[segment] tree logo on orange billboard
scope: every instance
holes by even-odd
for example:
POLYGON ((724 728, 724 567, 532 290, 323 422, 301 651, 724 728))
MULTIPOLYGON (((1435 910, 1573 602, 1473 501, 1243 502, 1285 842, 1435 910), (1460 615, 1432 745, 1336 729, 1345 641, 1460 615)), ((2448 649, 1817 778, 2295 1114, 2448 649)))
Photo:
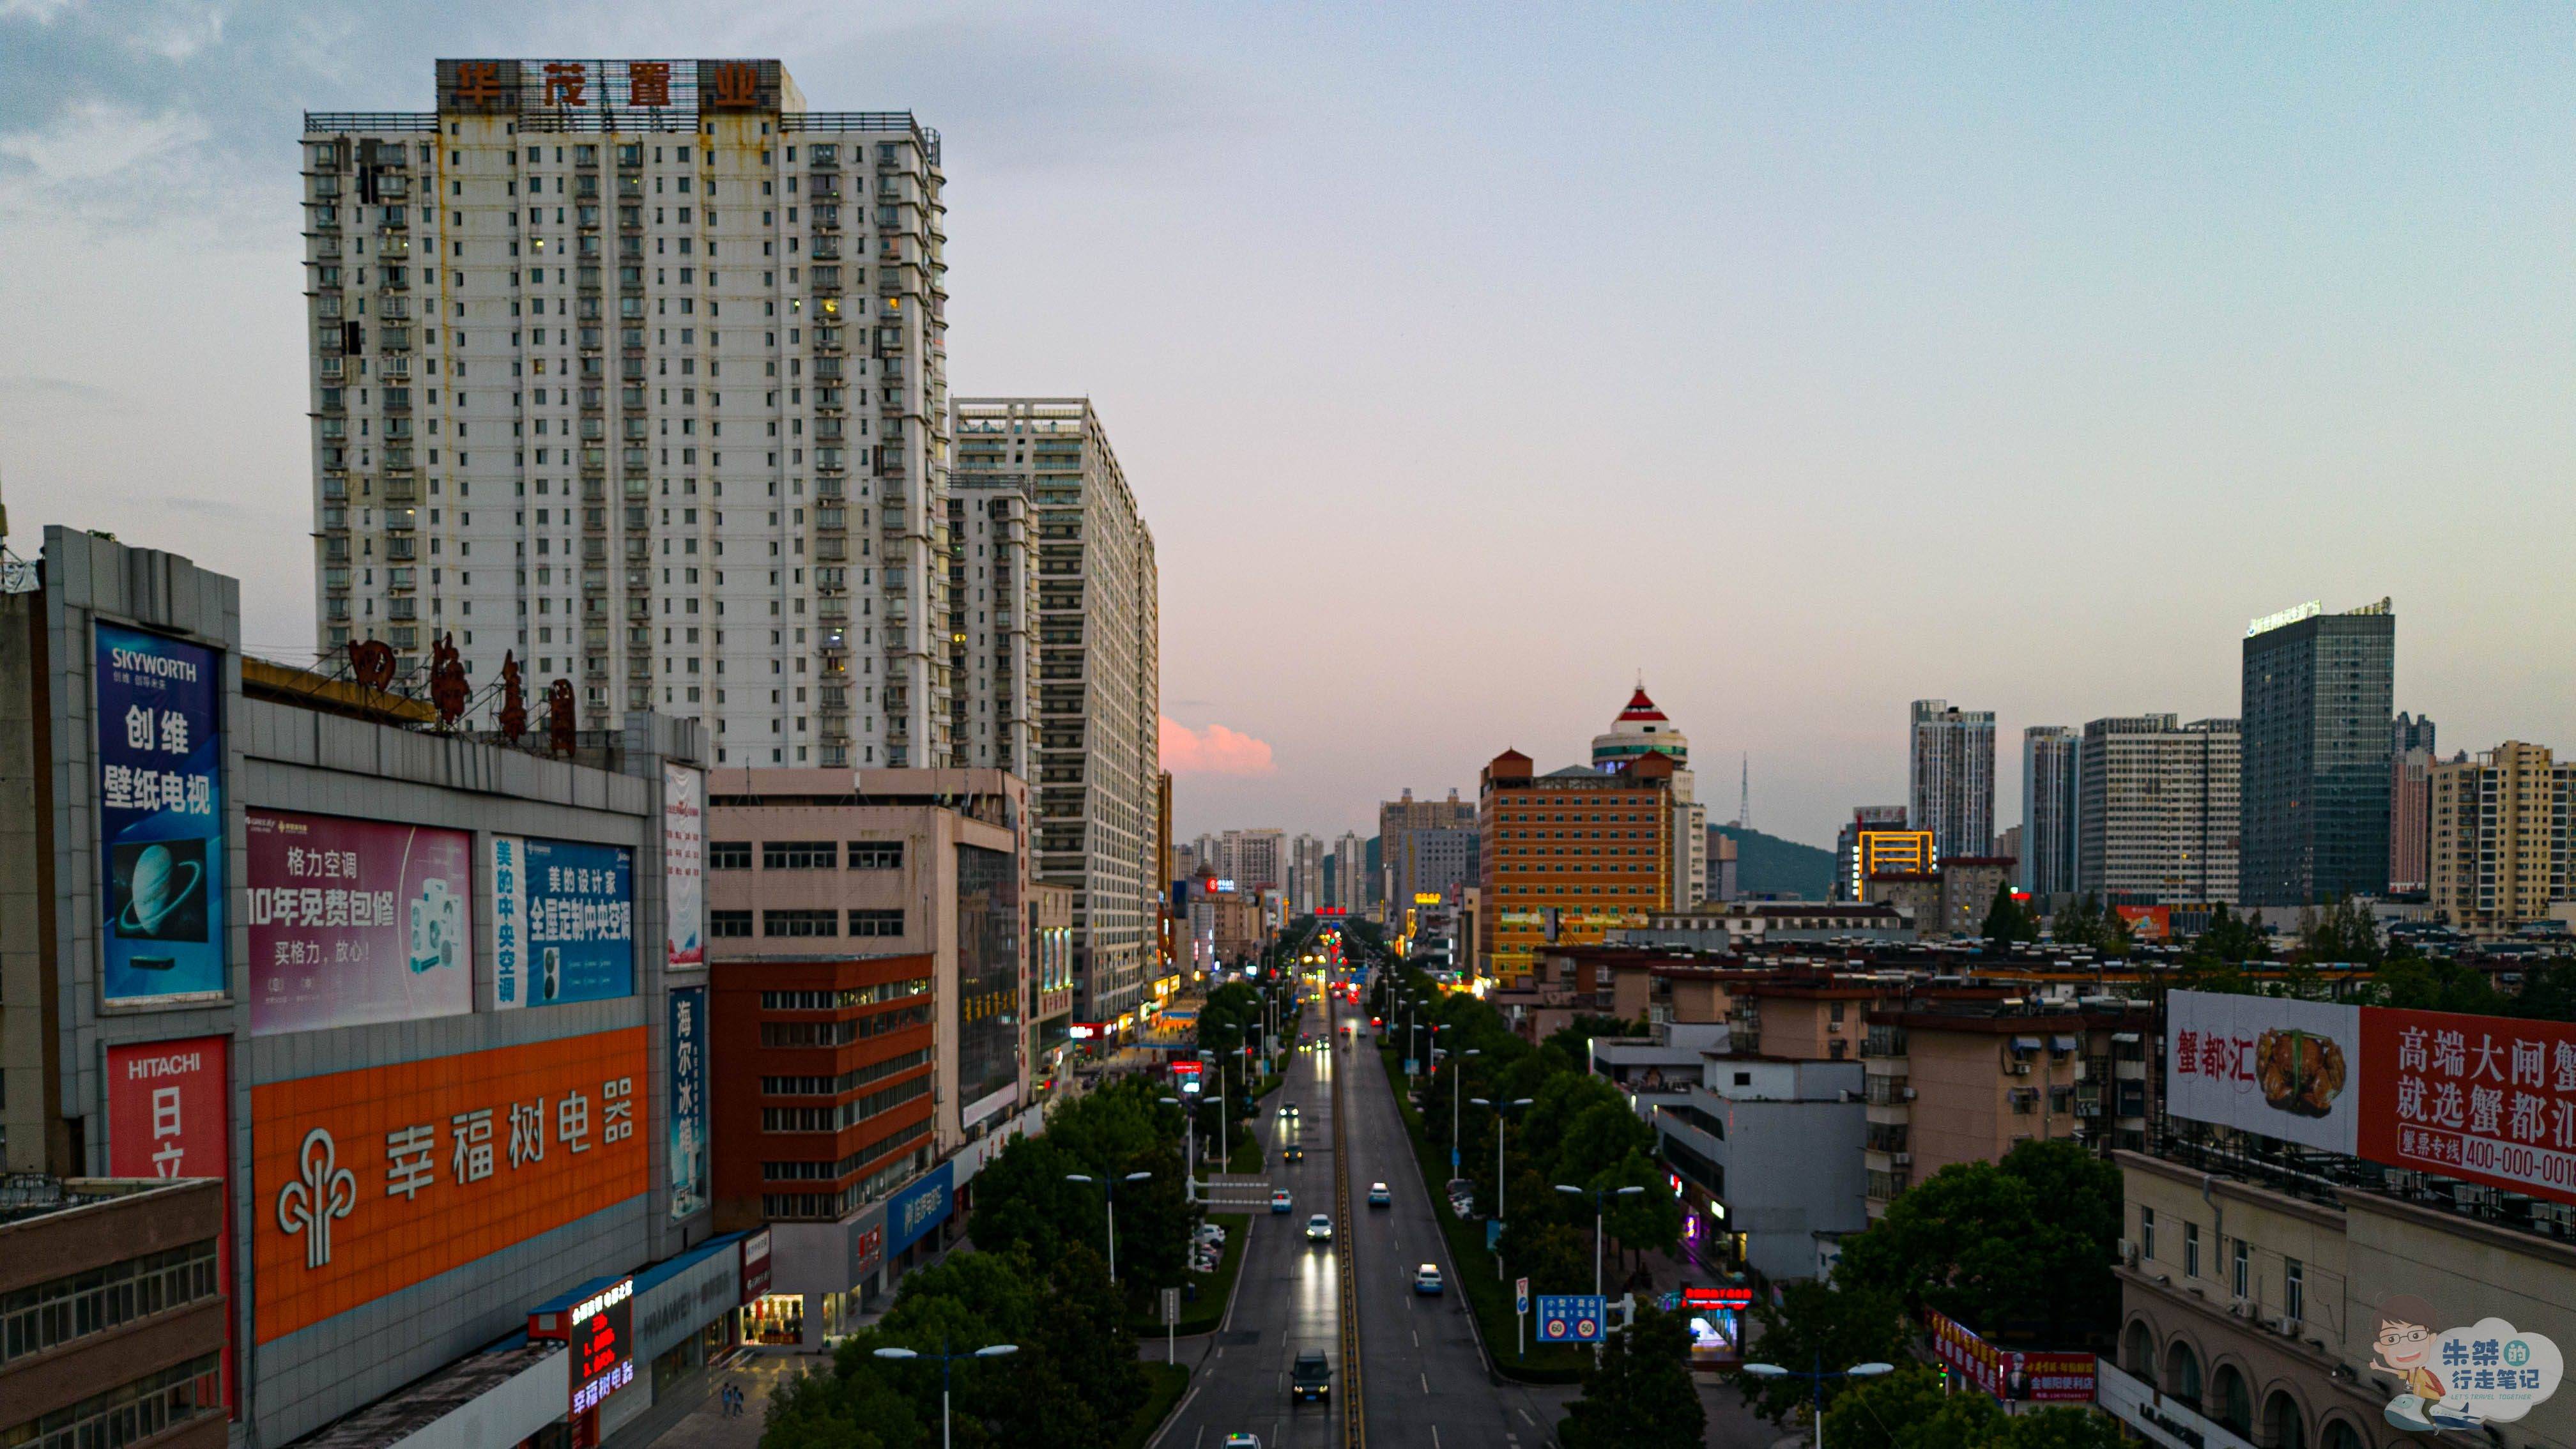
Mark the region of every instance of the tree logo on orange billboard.
POLYGON ((303 1235, 307 1269, 319 1269, 331 1261, 331 1221, 348 1217, 355 1206, 356 1182, 354 1172, 337 1166, 336 1144, 327 1129, 315 1128, 306 1135, 299 1154, 301 1178, 281 1187, 275 1209, 280 1230, 290 1236, 303 1235))

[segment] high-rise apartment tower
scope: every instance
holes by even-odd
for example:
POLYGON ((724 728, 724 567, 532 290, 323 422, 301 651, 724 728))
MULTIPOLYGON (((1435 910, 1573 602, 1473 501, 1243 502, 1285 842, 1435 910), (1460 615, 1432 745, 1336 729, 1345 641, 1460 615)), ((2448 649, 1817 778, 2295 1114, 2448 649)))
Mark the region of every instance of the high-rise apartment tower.
POLYGON ((1090 402, 1080 398, 959 399, 954 406, 957 452, 946 525, 959 544, 948 580, 958 602, 946 621, 959 685, 952 724, 961 759, 1008 769, 1033 785, 1036 876, 1076 888, 1075 969, 1085 1019, 1109 1023, 1135 1007, 1151 956, 1159 897, 1155 815, 1158 795, 1159 585, 1154 540, 1090 402))
POLYGON ((2018 865, 2019 886, 2044 906, 2050 896, 2076 890, 2076 868, 2079 732, 2069 727, 2048 725, 2025 728, 2022 767, 2023 828, 2018 865))
POLYGON ((1939 856, 1981 856, 1989 849, 1993 834, 1994 715, 1989 711, 1962 711, 1938 699, 1913 701, 1910 717, 1910 815, 1913 828, 1932 832, 1939 856))
POLYGON ((2116 904, 2145 905, 2232 901, 2237 886, 2240 766, 2239 731, 2235 720, 2206 719, 2180 725, 2172 713, 2093 720, 2084 727, 2080 752, 2076 889, 2116 904))
POLYGON ((570 691, 582 728, 610 728, 646 708, 704 721, 719 765, 938 766, 965 763, 952 749, 944 238, 940 139, 903 112, 809 112, 794 81, 772 60, 439 60, 430 112, 306 113, 301 137, 319 652, 330 662, 355 642, 385 645, 394 677, 417 687, 449 638, 474 692, 496 690, 511 658, 535 719, 550 692, 570 691))

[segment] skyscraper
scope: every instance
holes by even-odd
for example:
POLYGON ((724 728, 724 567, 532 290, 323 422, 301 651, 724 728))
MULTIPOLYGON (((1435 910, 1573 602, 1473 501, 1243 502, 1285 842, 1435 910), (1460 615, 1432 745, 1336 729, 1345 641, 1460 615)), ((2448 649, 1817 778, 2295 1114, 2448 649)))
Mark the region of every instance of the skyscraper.
POLYGON ((1136 1004, 1157 918, 1156 812, 1158 791, 1159 581, 1153 537, 1091 404, 1080 398, 959 399, 955 482, 943 532, 958 542, 950 577, 957 600, 941 619, 923 621, 947 635, 946 660, 958 682, 952 726, 962 761, 1008 769, 1032 784, 1035 874, 1042 880, 1076 887, 1075 967, 1086 1019, 1111 1022, 1136 1004))
POLYGON ((452 638, 472 689, 496 688, 512 655, 532 702, 556 686, 571 692, 582 728, 613 728, 646 708, 702 720, 720 765, 952 766, 950 662, 938 624, 952 610, 947 532, 944 209, 939 137, 904 113, 814 112, 776 60, 440 61, 431 112, 306 113, 302 140, 319 652, 334 661, 354 642, 385 645, 395 679, 419 683, 436 643, 452 638))
POLYGON ((1370 877, 1367 859, 1367 842, 1353 832, 1346 831, 1336 839, 1331 857, 1332 877, 1328 890, 1332 904, 1354 914, 1364 911, 1369 899, 1368 884, 1370 877))
POLYGON ((1300 833, 1291 842, 1287 885, 1292 915, 1312 914, 1324 901, 1324 869, 1325 855, 1323 842, 1312 834, 1300 833))
POLYGON ((2045 725, 2025 728, 2022 767, 2023 830, 2017 875, 2022 889, 2044 904, 2049 896, 2076 890, 2076 862, 2079 732, 2070 727, 2045 725))
POLYGON ((1993 834, 1994 715, 1989 711, 1962 711, 1939 699, 1915 700, 1911 706, 1910 817, 1914 829, 1931 831, 1939 856, 1980 856, 1989 848, 1993 834))
POLYGON ((2241 652, 2243 756, 2241 898, 2247 905, 2302 905, 2383 892, 2388 885, 2395 618, 2386 598, 2346 613, 2326 615, 2314 601, 2251 623, 2241 652))
POLYGON ((1673 791, 1680 813, 1673 838, 1676 854, 1673 865, 1678 907, 1698 906, 1706 895, 1706 807, 1695 800, 1695 777, 1690 768, 1688 739, 1647 696, 1640 682, 1607 731, 1592 738, 1591 761, 1594 768, 1608 773, 1626 767, 1647 753, 1663 753, 1674 762, 1673 791))
POLYGON ((2206 719, 2180 725, 2172 713, 2098 719, 2085 725, 2080 747, 2077 868, 2074 889, 2098 896, 2106 903, 2140 905, 2202 903, 2233 900, 2239 877, 2240 736, 2235 720, 2206 719))
POLYGON ((2430 770, 2437 760, 2435 723, 2429 716, 2418 718, 2402 712, 2395 717, 2392 728, 2389 891, 2392 895, 2421 893, 2428 888, 2430 833, 2430 770))

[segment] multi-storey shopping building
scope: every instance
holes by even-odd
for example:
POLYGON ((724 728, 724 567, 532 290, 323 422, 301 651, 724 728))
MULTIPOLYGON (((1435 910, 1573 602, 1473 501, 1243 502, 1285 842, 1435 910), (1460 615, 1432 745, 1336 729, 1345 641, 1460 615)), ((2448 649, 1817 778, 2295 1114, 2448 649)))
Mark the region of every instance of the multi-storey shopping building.
POLYGON ((2077 889, 2116 903, 2138 905, 2200 903, 2234 900, 2238 880, 2239 738, 2236 720, 2204 719, 2181 725, 2172 713, 2099 719, 2086 723, 2080 748, 2077 889))
POLYGON ((946 494, 944 211, 939 137, 903 112, 813 112, 776 60, 440 60, 433 110, 306 114, 302 139, 318 642, 327 661, 357 641, 387 644, 394 678, 417 681, 448 640, 481 691, 513 664, 534 694, 570 689, 586 728, 649 709, 702 721, 718 764, 913 767, 954 764, 954 532, 946 494))
MULTIPOLYGON (((1527 755, 1509 749, 1487 764, 1480 779, 1479 945, 1478 972, 1528 984, 1541 946, 1596 944, 1612 929, 1644 928, 1653 912, 1674 910, 1677 890, 1671 834, 1681 817, 1671 789, 1671 757, 1650 752, 1614 774, 1577 764, 1539 776, 1527 755)), ((1400 921, 1401 906, 1390 901, 1389 914, 1400 921)))
POLYGON ((961 761, 1010 770, 1033 786, 1035 874, 1076 889, 1075 959, 1081 1020, 1113 1026, 1136 1011, 1155 968, 1164 892, 1158 833, 1159 583, 1153 538, 1090 401, 1080 398, 958 399, 953 419, 958 445, 949 517, 960 546, 948 580, 959 601, 950 620, 960 692, 953 721, 961 761))

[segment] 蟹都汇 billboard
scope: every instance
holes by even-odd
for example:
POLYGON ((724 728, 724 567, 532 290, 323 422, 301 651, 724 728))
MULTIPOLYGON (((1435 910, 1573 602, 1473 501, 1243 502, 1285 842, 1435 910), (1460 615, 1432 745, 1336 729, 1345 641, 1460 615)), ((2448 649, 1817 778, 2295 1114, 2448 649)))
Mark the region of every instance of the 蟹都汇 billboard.
POLYGON ((471 837, 466 832, 384 822, 263 810, 246 811, 252 1032, 258 1035, 465 1014, 472 1008, 471 837))

